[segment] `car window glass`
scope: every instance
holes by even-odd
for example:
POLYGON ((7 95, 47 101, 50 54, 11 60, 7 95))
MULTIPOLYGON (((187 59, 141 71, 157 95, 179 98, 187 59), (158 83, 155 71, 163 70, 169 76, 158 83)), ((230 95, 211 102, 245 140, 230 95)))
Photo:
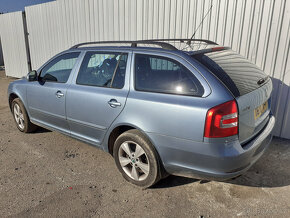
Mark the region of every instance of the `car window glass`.
POLYGON ((149 55, 141 54, 136 54, 135 59, 135 86, 136 90, 162 93, 175 94, 187 95, 198 96, 203 96, 204 90, 201 84, 191 71, 178 62, 169 58, 158 56, 149 55))
POLYGON ((63 83, 67 82, 67 81, 72 70, 80 53, 81 52, 75 52, 71 53, 68 53, 61 55, 57 57, 46 65, 41 71, 40 76, 41 81, 46 81, 63 83))
POLYGON ((124 53, 109 53, 91 52, 87 52, 81 65, 79 73, 77 79, 76 83, 82 85, 86 85, 102 87, 123 88, 125 79, 125 75, 127 60, 128 55, 124 53))
POLYGON ((244 57, 237 53, 229 49, 225 49, 227 50, 217 51, 195 55, 191 56, 194 58, 206 67, 216 76, 217 76, 232 93, 236 97, 242 96, 259 88, 260 87, 259 80, 263 79, 268 82, 269 77, 259 68, 244 57))

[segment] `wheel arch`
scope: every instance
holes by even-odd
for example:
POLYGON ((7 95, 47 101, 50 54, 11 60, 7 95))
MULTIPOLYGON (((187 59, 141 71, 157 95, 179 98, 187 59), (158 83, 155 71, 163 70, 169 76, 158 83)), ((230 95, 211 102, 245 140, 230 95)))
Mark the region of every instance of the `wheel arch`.
POLYGON ((20 97, 16 94, 14 93, 10 93, 9 96, 9 105, 11 112, 12 110, 12 103, 14 99, 18 98, 23 102, 20 97))
POLYGON ((158 156, 160 164, 160 168, 162 176, 162 177, 166 177, 168 174, 165 169, 164 166, 163 160, 162 160, 158 150, 158 148, 153 141, 146 132, 142 131, 142 129, 134 125, 128 124, 121 124, 117 126, 116 126, 113 128, 112 129, 108 135, 108 137, 106 141, 108 143, 104 146, 104 150, 111 154, 113 157, 113 152, 114 144, 115 140, 123 133, 129 130, 134 129, 138 130, 139 131, 149 140, 156 152, 158 156))
POLYGON ((160 158, 160 156, 158 150, 156 146, 152 140, 146 132, 145 132, 140 128, 137 126, 131 124, 125 123, 121 124, 120 124, 113 127, 109 133, 106 142, 108 144, 105 144, 104 149, 112 155, 113 153, 113 148, 115 140, 123 133, 129 130, 134 129, 139 130, 151 143, 154 147, 160 158))
POLYGON ((8 98, 10 110, 12 111, 12 102, 15 98, 19 98, 23 105, 27 113, 29 118, 30 118, 30 111, 27 109, 29 109, 26 101, 27 100, 26 97, 26 89, 22 89, 24 88, 21 86, 17 86, 17 88, 13 87, 10 92, 9 90, 8 93, 8 98))
POLYGON ((133 125, 127 124, 121 124, 112 128, 110 132, 106 141, 108 143, 104 146, 104 150, 105 150, 112 155, 113 155, 113 149, 115 140, 123 133, 129 130, 133 129, 137 129, 141 131, 140 129, 133 125))

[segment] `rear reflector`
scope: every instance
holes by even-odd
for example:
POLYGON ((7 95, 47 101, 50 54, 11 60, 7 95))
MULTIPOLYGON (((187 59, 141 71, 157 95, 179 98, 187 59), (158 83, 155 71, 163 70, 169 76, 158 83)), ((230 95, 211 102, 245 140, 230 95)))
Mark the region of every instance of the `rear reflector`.
POLYGON ((213 138, 217 138, 226 137, 238 134, 238 112, 237 105, 235 100, 231 100, 233 101, 230 101, 214 107, 208 110, 206 120, 204 133, 204 137, 213 138))

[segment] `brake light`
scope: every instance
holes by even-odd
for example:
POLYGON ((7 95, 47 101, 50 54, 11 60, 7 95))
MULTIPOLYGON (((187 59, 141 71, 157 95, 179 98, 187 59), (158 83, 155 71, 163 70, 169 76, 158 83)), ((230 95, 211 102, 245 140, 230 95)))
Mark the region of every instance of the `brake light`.
POLYGON ((238 112, 237 105, 235 100, 231 100, 233 101, 230 101, 214 107, 208 110, 206 118, 205 128, 204 133, 204 137, 213 138, 217 138, 226 137, 238 134, 238 112))
POLYGON ((212 51, 217 51, 224 50, 226 48, 224 47, 214 47, 213 46, 212 51))

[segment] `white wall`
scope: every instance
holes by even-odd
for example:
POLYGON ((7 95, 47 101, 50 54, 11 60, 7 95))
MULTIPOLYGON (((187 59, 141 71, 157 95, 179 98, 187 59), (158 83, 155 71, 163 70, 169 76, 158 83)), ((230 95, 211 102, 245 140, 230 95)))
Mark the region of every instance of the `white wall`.
MULTIPOLYGON (((197 27, 212 4, 212 9, 202 25, 196 33, 195 38, 201 38, 213 40, 223 45, 230 46, 263 69, 274 80, 273 111, 278 119, 274 135, 290 138, 290 57, 289 53, 290 33, 289 25, 290 17, 290 0, 58 0, 58 1, 27 7, 25 9, 27 21, 32 68, 36 69, 51 57, 59 52, 69 48, 73 45, 82 42, 104 40, 127 40, 161 38, 189 38, 197 27)), ((27 67, 19 66, 20 71, 15 72, 14 76, 18 76, 20 72, 25 76, 27 67)), ((11 56, 6 66, 12 63, 18 65, 11 56)), ((5 24, 2 28, 9 29, 5 24)))
POLYGON ((0 15, 0 34, 4 59, 5 67, 5 71, 7 76, 17 77, 19 78, 27 74, 29 70, 28 65, 28 60, 26 51, 23 21, 22 12, 15 12, 13 13, 9 13, 0 15))
POLYGON ((3 66, 4 64, 3 54, 1 42, 1 37, 0 40, 0 66, 3 66))
POLYGON ((190 37, 200 22, 212 3, 214 7, 197 32, 195 38, 209 39, 231 47, 261 67, 268 74, 289 84, 290 80, 290 73, 286 75, 286 65, 289 58, 289 25, 290 1, 280 0, 259 0, 253 1, 235 0, 139 0, 59 0, 54 2, 28 7, 26 9, 32 64, 35 69, 53 55, 79 42, 105 40, 127 40, 161 38, 186 38, 190 37))

